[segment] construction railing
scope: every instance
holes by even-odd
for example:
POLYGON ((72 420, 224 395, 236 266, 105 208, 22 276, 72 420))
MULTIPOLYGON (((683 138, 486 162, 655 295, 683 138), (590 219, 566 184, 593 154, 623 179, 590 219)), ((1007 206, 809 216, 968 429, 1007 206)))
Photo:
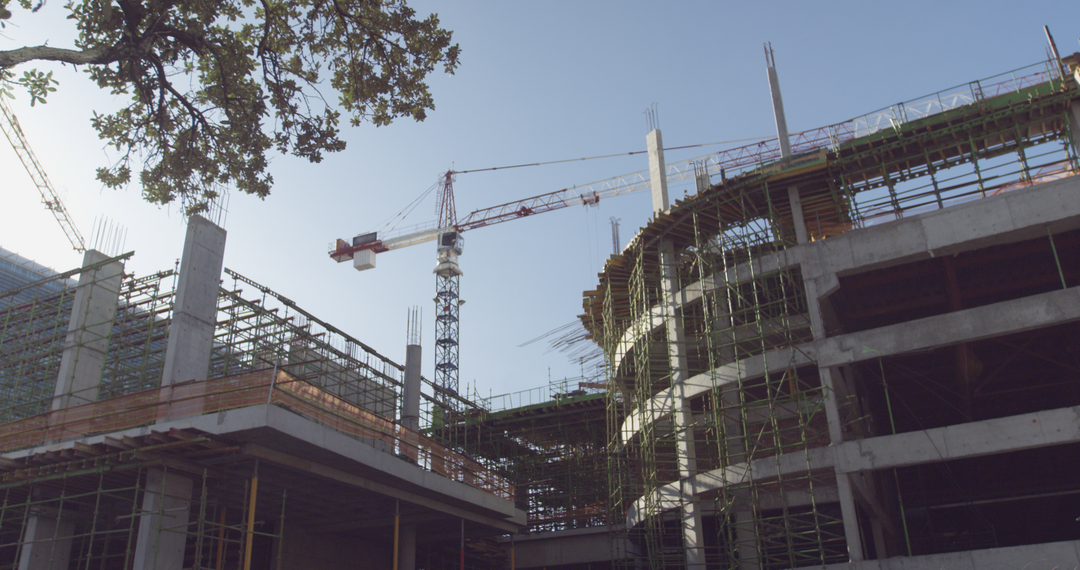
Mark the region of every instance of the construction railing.
POLYGON ((280 370, 267 369, 258 371, 208 380, 184 382, 87 404, 52 411, 0 424, 0 453, 93 434, 110 433, 167 420, 213 413, 262 404, 273 404, 302 415, 450 479, 464 483, 505 499, 514 499, 515 488, 509 482, 470 458, 447 448, 423 435, 363 409, 280 370))

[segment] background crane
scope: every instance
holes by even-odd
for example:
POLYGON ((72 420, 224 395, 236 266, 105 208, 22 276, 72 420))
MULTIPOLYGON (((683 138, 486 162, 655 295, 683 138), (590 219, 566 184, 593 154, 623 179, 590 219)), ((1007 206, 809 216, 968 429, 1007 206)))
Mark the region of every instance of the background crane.
POLYGON ((14 114, 2 97, 0 99, 0 129, 12 146, 41 195, 45 208, 51 211, 75 250, 80 252, 85 251, 85 244, 83 239, 41 165, 32 151, 21 128, 14 114))

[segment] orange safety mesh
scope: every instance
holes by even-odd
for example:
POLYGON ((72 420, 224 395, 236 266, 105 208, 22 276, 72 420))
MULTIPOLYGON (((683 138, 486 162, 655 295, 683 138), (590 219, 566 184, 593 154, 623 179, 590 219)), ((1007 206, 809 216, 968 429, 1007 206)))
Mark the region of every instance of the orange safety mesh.
POLYGON ((506 499, 514 499, 515 488, 510 482, 471 458, 447 448, 418 432, 405 428, 286 373, 268 369, 215 379, 185 382, 54 411, 0 424, 0 453, 71 438, 119 431, 153 423, 160 420, 175 419, 270 403, 307 417, 344 433, 379 446, 424 468, 506 499))

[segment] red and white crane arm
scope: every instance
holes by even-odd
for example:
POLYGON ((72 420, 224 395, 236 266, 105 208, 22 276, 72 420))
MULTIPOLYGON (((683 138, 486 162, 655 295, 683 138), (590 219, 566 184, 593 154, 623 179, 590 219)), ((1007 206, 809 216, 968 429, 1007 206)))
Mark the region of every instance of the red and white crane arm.
POLYGON ((361 234, 350 240, 337 239, 330 247, 329 256, 339 263, 352 260, 358 270, 374 268, 374 254, 435 240, 438 236, 448 232, 461 232, 577 205, 594 206, 602 199, 648 188, 649 183, 646 172, 594 183, 580 188, 564 189, 474 211, 466 216, 453 226, 437 227, 436 223, 423 224, 381 236, 376 232, 361 234))

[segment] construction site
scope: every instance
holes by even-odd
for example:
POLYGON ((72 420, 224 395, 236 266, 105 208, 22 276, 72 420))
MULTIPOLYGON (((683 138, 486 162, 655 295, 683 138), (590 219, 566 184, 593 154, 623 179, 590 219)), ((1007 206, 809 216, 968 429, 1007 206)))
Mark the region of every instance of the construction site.
MULTIPOLYGON (((227 232, 209 219, 191 216, 179 266, 141 277, 124 271, 129 254, 87 250, 82 266, 59 273, 0 249, 0 569, 268 569, 391 568, 401 570, 787 569, 1074 568, 1080 561, 1080 160, 1080 54, 1061 56, 813 130, 788 134, 775 66, 766 51, 777 138, 668 165, 659 128, 647 135, 653 215, 583 294, 580 341, 602 354, 601 373, 486 399, 457 390, 457 233, 503 220, 590 201, 549 195, 500 206, 503 210, 457 221, 451 200, 435 231, 406 241, 439 240, 435 379, 422 378, 419 323, 411 322, 405 363, 395 362, 283 294, 223 266, 227 232), (681 200, 669 199, 667 183, 679 177, 694 179, 697 191, 681 200)), ((329 256, 367 270, 393 243, 373 235, 335 242, 329 256)))

